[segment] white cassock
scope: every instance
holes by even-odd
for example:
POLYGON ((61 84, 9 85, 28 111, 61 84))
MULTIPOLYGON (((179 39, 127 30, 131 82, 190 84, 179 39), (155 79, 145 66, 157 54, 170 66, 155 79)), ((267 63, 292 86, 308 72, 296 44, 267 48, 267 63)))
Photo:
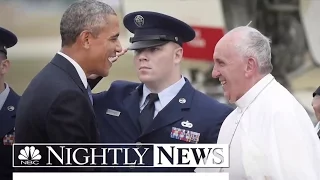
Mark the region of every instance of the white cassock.
POLYGON ((211 168, 197 168, 194 172, 228 172, 231 180, 320 180, 320 142, 316 134, 311 120, 304 108, 287 89, 277 82, 270 73, 261 80, 236 102, 237 108, 227 117, 222 126, 219 135, 218 144, 230 144, 230 168, 217 169, 211 168))

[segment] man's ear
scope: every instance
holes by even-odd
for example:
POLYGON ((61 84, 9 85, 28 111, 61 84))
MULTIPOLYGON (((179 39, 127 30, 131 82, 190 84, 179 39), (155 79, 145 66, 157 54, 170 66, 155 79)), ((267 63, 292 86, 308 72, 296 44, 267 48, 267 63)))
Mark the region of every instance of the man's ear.
POLYGON ((4 75, 8 73, 10 68, 10 61, 6 59, 4 61, 3 59, 0 63, 1 64, 0 67, 0 71, 1 75, 4 75))
POLYGON ((85 49, 89 49, 92 36, 91 32, 90 32, 86 30, 84 32, 83 30, 80 34, 78 38, 79 38, 82 48, 83 46, 85 49))
POLYGON ((245 76, 248 77, 252 75, 250 74, 252 74, 256 71, 258 70, 258 65, 257 60, 251 57, 247 59, 247 62, 245 72, 245 76))
POLYGON ((179 47, 175 49, 174 52, 174 63, 177 64, 181 62, 183 57, 183 48, 179 47))

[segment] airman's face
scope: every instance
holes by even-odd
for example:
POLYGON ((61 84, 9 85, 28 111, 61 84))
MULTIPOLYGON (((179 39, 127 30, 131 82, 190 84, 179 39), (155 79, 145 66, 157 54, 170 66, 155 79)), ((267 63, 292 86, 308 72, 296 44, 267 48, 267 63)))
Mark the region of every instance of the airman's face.
POLYGON ((318 95, 316 95, 313 99, 312 103, 312 107, 313 107, 317 120, 320 121, 320 96, 318 95))
POLYGON ((10 63, 9 60, 6 59, 1 57, 1 54, 0 57, 0 79, 1 81, 8 72, 10 67, 10 63))
POLYGON ((164 45, 148 48, 135 51, 134 62, 136 70, 138 77, 142 83, 158 83, 166 81, 170 76, 174 70, 176 65, 181 61, 182 56, 182 49, 173 43, 168 43, 164 45), (181 55, 176 55, 180 53, 181 55))

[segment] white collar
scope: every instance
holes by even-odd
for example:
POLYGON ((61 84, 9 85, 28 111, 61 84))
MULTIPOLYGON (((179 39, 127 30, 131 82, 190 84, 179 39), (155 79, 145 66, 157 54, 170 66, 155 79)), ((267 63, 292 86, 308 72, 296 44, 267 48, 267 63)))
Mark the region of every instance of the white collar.
POLYGON ((10 92, 10 89, 8 84, 6 82, 5 84, 5 89, 1 92, 0 93, 0 109, 1 111, 2 107, 4 104, 10 92))
POLYGON ((316 124, 315 128, 316 132, 320 131, 320 121, 316 124))
MULTIPOLYGON (((159 93, 158 92, 159 101, 162 107, 166 106, 179 92, 184 85, 185 84, 185 80, 183 76, 182 76, 180 80, 163 90, 159 93)), ((141 101, 140 108, 145 102, 146 98, 151 92, 146 86, 144 83, 143 88, 143 95, 141 101)))
POLYGON ((259 94, 274 78, 271 74, 268 74, 259 81, 252 87, 239 99, 235 102, 236 106, 243 110, 244 109, 250 105, 259 94))
POLYGON ((0 95, 4 94, 8 94, 10 90, 9 86, 5 81, 4 86, 5 84, 5 88, 1 93, 0 91, 0 95))
POLYGON ((87 89, 88 84, 86 75, 84 71, 81 67, 77 62, 67 55, 61 52, 57 52, 58 54, 62 56, 70 62, 75 68, 85 88, 87 89))

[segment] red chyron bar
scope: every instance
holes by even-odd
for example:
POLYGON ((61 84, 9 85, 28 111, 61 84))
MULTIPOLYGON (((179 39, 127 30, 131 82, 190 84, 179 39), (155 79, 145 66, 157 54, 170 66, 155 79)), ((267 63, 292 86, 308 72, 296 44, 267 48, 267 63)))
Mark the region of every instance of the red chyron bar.
POLYGON ((26 168, 30 167, 34 168, 57 167, 129 167, 135 166, 144 167, 200 167, 223 168, 229 167, 229 146, 225 144, 14 144, 13 149, 13 163, 14 167, 21 167, 26 168))

